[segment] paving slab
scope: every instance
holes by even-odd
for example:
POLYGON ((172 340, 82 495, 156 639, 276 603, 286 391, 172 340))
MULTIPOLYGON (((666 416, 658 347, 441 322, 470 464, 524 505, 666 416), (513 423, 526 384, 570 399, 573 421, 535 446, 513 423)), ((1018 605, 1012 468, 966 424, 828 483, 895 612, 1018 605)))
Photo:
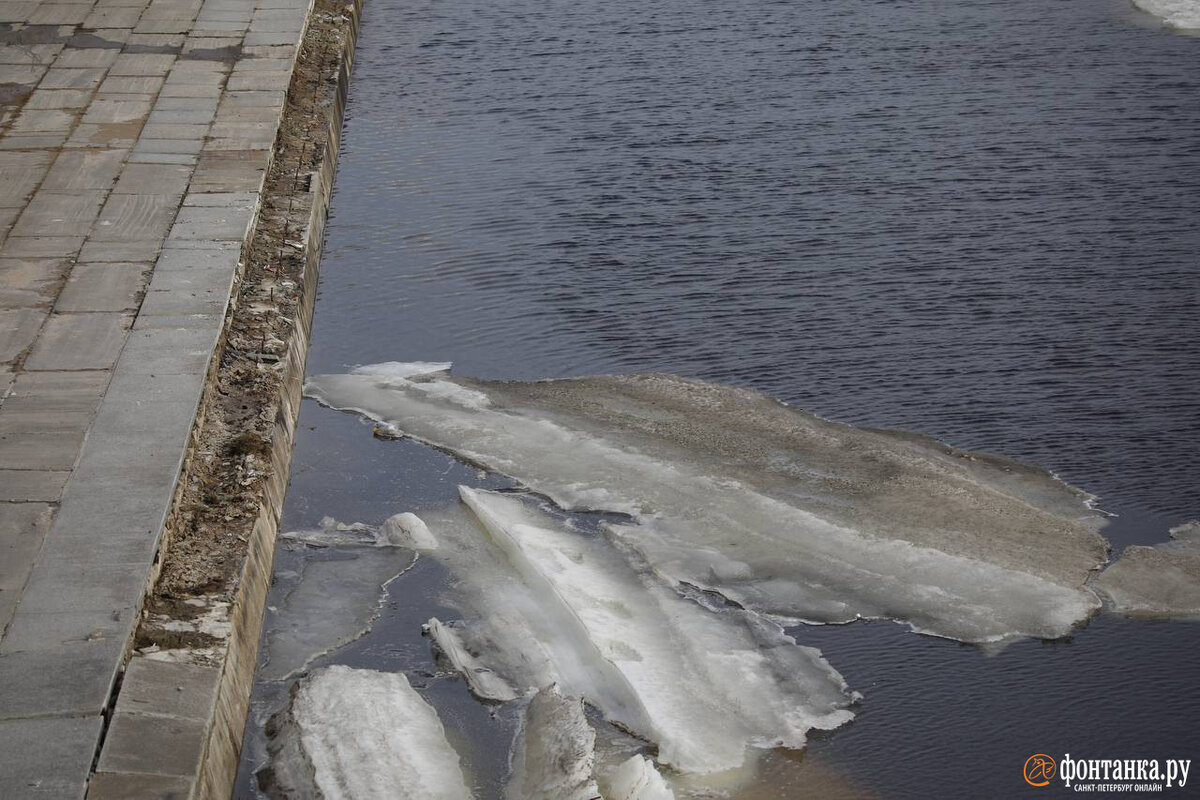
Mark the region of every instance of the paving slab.
POLYGON ((0 310, 0 363, 11 362, 32 345, 48 315, 45 310, 34 308, 10 308, 0 310))
POLYGON ((119 355, 131 322, 131 315, 122 313, 82 313, 78 314, 53 314, 46 322, 44 330, 33 347, 25 364, 25 369, 30 371, 49 370, 110 370, 119 355))
POLYGON ((0 469, 0 502, 33 501, 59 502, 67 479, 70 475, 70 471, 0 469))
POLYGON ((153 267, 151 263, 76 263, 58 298, 55 308, 57 312, 132 312, 138 309, 153 267))
POLYGON ((28 798, 65 798, 82 797, 86 789, 88 776, 104 722, 99 715, 90 717, 36 718, 0 722, 0 796, 10 800, 24 800, 28 798))
POLYGON ((0 631, 8 623, 16 609, 22 591, 29 576, 34 558, 40 550, 51 521, 52 509, 47 503, 23 502, 0 504, 0 631))
POLYGON ((62 286, 71 267, 70 261, 62 259, 15 258, 0 257, 0 309, 35 308, 49 310, 62 286))
POLYGON ((88 788, 87 800, 189 800, 192 784, 190 777, 103 772, 97 772, 88 788))
POLYGON ((119 173, 127 152, 121 149, 82 149, 78 150, 64 150, 59 153, 40 188, 47 191, 60 192, 103 191, 111 188, 119 173))

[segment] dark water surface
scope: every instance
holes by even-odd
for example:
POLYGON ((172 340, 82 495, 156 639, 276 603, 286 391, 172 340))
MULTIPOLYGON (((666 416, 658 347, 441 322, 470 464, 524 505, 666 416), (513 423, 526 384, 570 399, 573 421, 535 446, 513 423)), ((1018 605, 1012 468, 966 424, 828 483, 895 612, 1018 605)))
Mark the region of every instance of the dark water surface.
MULTIPOLYGON (((915 429, 960 445, 1037 463, 1099 496, 1099 507, 1120 515, 1107 532, 1115 544, 1161 541, 1169 527, 1200 514, 1200 210, 1200 39, 1169 34, 1118 0, 961 0, 954 2, 612 0, 604 3, 371 0, 364 19, 324 260, 309 372, 389 360, 448 360, 461 375, 520 378, 660 370, 757 388, 840 422, 915 429)), ((1102 618, 1066 643, 1023 642, 993 656, 880 623, 802 631, 867 699, 856 722, 812 746, 880 797, 1065 795, 1061 785, 1035 791, 1021 780, 1021 764, 1032 752, 1100 758, 1200 758, 1200 625, 1102 618)), ((353 419, 306 404, 284 525, 311 526, 323 515, 369 522, 452 495, 421 458, 394 443, 374 441, 353 419)))

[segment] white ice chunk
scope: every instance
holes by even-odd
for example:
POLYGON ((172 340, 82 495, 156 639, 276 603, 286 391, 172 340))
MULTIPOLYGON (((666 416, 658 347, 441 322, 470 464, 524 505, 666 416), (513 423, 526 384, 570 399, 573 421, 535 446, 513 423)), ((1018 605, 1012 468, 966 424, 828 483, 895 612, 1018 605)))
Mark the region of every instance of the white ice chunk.
POLYGON ((505 800, 597 800, 599 792, 593 778, 595 734, 586 719, 581 699, 562 696, 555 685, 551 685, 536 692, 525 710, 524 725, 513 752, 513 771, 505 791, 505 800))
POLYGON ((286 798, 336 800, 468 800, 472 796, 464 781, 458 755, 450 745, 436 713, 410 685, 405 675, 334 666, 316 671, 299 682, 288 707, 274 722, 276 733, 269 743, 272 788, 286 798))
POLYGON ((423 520, 409 511, 394 515, 386 520, 381 527, 379 533, 380 544, 384 544, 405 547, 422 552, 436 551, 437 541, 423 520))
POLYGON ((1159 18, 1169 27, 1181 30, 1200 30, 1200 0, 1133 0, 1134 4, 1142 10, 1159 18))
MULTIPOLYGON (((495 658, 499 668, 524 686, 556 680, 567 694, 582 696, 606 715, 658 745, 659 760, 686 772, 709 773, 736 768, 744 762, 747 747, 803 747, 809 729, 834 729, 854 717, 847 707, 854 701, 841 678, 815 650, 796 646, 793 639, 739 611, 714 612, 680 596, 653 575, 637 572, 607 541, 577 534, 512 496, 460 487, 460 492, 520 581, 492 574, 472 601, 479 626, 487 631, 478 637, 481 659, 495 658)), ((481 564, 498 560, 494 554, 469 546, 443 554, 460 579, 478 573, 481 564)))
POLYGON ((651 761, 640 755, 634 755, 620 765, 605 783, 603 795, 604 800, 675 800, 675 795, 651 761))
POLYGON ((464 676, 473 694, 483 699, 505 702, 515 699, 518 695, 512 687, 492 670, 482 665, 466 648, 457 632, 436 618, 431 618, 426 626, 426 630, 439 650, 444 654, 454 668, 464 676))
POLYGON ((1066 635, 1101 607, 1085 581, 1107 559, 1106 542, 1097 532, 1102 517, 1088 507, 1091 497, 1036 469, 990 456, 966 453, 917 435, 859 429, 822 420, 749 391, 667 376, 609 376, 525 384, 476 381, 437 373, 385 381, 369 374, 316 376, 309 381, 309 394, 329 406, 357 411, 497 472, 512 476, 567 509, 593 509, 630 514, 635 525, 619 535, 666 579, 715 591, 756 610, 798 620, 839 623, 865 617, 897 619, 925 632, 972 642, 993 642, 1023 635, 1050 638, 1066 635))

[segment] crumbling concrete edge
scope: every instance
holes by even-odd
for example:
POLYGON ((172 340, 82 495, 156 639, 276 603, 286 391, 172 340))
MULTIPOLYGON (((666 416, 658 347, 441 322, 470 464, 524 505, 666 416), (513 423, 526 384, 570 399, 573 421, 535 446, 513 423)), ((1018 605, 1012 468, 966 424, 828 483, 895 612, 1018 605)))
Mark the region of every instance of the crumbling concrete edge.
MULTIPOLYGON (((309 187, 310 212, 307 224, 299 234, 303 260, 300 304, 285 355, 280 359, 282 381, 258 507, 232 600, 226 607, 206 611, 226 631, 200 660, 173 657, 168 653, 133 651, 114 697, 108 728, 89 787, 88 798, 229 798, 236 778, 272 567, 278 523, 287 487, 318 282, 318 274, 326 218, 333 187, 343 119, 363 0, 348 0, 341 12, 350 20, 342 46, 333 102, 326 108, 328 133, 309 187)), ((200 405, 184 460, 184 475, 199 446, 207 397, 200 405)), ((171 519, 176 517, 186 481, 180 477, 162 543, 163 551, 171 547, 171 519)), ((230 345, 223 335, 206 382, 206 393, 213 391, 222 349, 230 345)), ((243 246, 248 251, 256 229, 252 225, 243 246)), ((310 26, 315 0, 308 9, 310 26)), ((303 57, 303 37, 298 59, 303 57)))

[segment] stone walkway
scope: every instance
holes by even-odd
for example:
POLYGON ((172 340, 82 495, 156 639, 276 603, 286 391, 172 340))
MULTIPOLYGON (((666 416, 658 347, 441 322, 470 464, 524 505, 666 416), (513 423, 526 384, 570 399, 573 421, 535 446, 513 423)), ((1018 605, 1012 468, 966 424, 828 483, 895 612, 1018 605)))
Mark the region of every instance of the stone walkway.
POLYGON ((247 233, 251 229, 309 0, 0 0, 0 631, 0 797, 84 797, 154 558, 247 233))

